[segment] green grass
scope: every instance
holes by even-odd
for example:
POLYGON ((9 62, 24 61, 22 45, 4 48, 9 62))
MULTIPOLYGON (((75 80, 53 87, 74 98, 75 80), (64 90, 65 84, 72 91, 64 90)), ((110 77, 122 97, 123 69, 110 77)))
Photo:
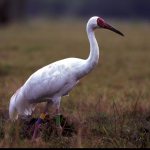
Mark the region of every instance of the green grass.
MULTIPOLYGON (((85 29, 86 22, 76 21, 55 21, 51 20, 47 22, 34 21, 26 24, 15 24, 6 27, 0 28, 0 113, 0 147, 150 147, 150 123, 149 119, 150 113, 149 109, 150 105, 150 95, 149 91, 150 87, 150 71, 149 67, 150 61, 150 46, 149 42, 150 36, 149 23, 135 22, 128 22, 110 21, 113 26, 117 28, 125 34, 125 37, 122 37, 109 31, 103 30, 97 30, 96 35, 100 48, 100 60, 98 64, 95 68, 89 75, 82 79, 80 83, 73 90, 68 97, 63 97, 61 103, 61 112, 77 123, 78 132, 71 137, 50 137, 50 141, 45 141, 40 138, 39 137, 38 142, 32 143, 26 139, 23 140, 19 138, 18 133, 20 129, 18 122, 12 123, 8 118, 9 99, 13 94, 26 80, 34 71, 54 61, 69 57, 73 57, 86 58, 89 53, 89 45, 85 29)), ((33 115, 38 116, 44 105, 39 105, 33 115)))

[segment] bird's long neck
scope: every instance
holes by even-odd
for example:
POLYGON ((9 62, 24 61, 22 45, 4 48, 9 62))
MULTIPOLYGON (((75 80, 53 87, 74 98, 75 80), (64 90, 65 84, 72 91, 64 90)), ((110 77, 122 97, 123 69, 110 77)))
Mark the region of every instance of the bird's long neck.
POLYGON ((99 49, 97 41, 95 37, 94 30, 89 24, 87 24, 87 28, 86 29, 90 45, 90 53, 87 59, 85 60, 84 65, 81 66, 80 71, 80 75, 79 79, 80 78, 84 76, 90 72, 91 71, 92 71, 95 66, 98 62, 99 58, 99 49))
POLYGON ((89 26, 87 24, 87 30, 86 28, 87 32, 87 33, 90 45, 90 52, 89 56, 86 61, 86 63, 87 71, 90 72, 95 66, 98 62, 99 58, 99 49, 97 41, 95 37, 94 30, 95 29, 93 29, 89 26))

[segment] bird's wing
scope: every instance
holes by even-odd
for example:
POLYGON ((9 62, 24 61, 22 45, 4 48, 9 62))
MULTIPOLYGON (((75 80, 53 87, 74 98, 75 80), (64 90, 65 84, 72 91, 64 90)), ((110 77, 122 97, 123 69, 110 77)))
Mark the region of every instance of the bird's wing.
MULTIPOLYGON (((58 91, 64 87, 66 83, 72 81, 74 77, 74 74, 72 73, 72 69, 71 65, 67 65, 69 64, 65 62, 67 61, 59 61, 59 62, 48 65, 40 69, 31 75, 28 80, 27 80, 23 86, 23 91, 26 98, 27 99, 32 100, 36 100, 37 103, 37 99, 44 97, 49 97, 53 96, 58 93, 58 91)), ((70 84, 74 84, 76 83, 72 83, 70 84)))

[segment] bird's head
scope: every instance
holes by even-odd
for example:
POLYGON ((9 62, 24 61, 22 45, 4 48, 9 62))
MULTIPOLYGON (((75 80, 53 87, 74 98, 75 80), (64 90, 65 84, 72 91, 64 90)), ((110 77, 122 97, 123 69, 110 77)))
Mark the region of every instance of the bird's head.
POLYGON ((124 36, 125 35, 118 30, 113 27, 107 23, 106 22, 105 20, 100 17, 95 16, 91 18, 90 18, 87 25, 89 26, 90 25, 93 29, 100 28, 107 29, 112 31, 116 33, 122 35, 120 36, 124 36))

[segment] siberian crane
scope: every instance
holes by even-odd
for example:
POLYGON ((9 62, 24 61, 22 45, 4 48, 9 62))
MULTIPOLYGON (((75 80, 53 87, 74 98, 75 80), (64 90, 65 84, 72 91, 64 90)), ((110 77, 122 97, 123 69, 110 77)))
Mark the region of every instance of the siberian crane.
POLYGON ((119 34, 124 37, 123 33, 122 33, 107 23, 100 17, 94 16, 89 19, 86 26, 86 30, 90 46, 90 51, 89 55, 87 59, 73 58, 68 58, 57 61, 47 65, 33 73, 27 80, 14 94, 11 98, 10 100, 9 111, 9 115, 11 120, 16 120, 18 117, 18 115, 31 115, 37 103, 43 102, 47 102, 45 109, 37 121, 35 125, 34 133, 33 135, 33 139, 35 138, 40 124, 41 124, 41 120, 45 118, 46 114, 48 111, 49 105, 52 105, 56 107, 57 124, 61 132, 60 115, 60 106, 61 98, 66 95, 76 86, 80 79, 87 75, 88 73, 92 71, 98 62, 99 60, 99 48, 94 32, 95 29, 107 29, 119 34))

